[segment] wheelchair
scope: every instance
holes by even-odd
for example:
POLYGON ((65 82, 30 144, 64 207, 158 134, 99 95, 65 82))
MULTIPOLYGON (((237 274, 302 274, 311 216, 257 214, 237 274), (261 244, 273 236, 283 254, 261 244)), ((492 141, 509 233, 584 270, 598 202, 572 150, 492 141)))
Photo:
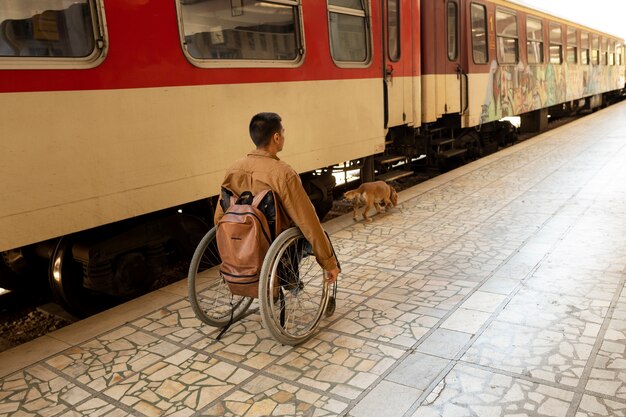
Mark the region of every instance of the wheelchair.
MULTIPOLYGON (((264 326, 276 340, 285 345, 295 345, 305 342, 313 336, 324 316, 331 316, 334 312, 337 283, 328 284, 323 278, 324 272, 315 259, 310 245, 297 226, 284 231, 274 239, 264 259, 260 275, 258 291, 259 309, 264 326)), ((216 230, 214 226, 204 237, 197 247, 191 261, 188 278, 189 299, 194 312, 201 321, 213 327, 223 328, 244 317, 254 298, 231 294, 227 284, 221 276, 218 266, 221 262, 216 243, 216 230)))

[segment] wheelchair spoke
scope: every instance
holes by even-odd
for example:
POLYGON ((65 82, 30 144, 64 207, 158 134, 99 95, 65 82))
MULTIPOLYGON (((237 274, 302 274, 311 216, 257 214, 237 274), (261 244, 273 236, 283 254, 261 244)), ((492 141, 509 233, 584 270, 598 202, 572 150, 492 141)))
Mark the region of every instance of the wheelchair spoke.
POLYGON ((292 345, 303 342, 312 336, 320 322, 328 299, 328 287, 323 281, 324 272, 317 262, 308 243, 299 230, 295 229, 290 229, 279 236, 272 246, 261 276, 261 284, 265 290, 262 293, 261 312, 264 323, 273 336, 283 343, 292 345), (277 284, 281 285, 283 296, 279 300, 267 295, 272 294, 270 288, 277 284), (281 324, 281 310, 284 320, 281 324))
POLYGON ((230 321, 232 311, 234 320, 240 318, 248 308, 252 301, 250 297, 232 296, 230 290, 218 271, 218 267, 221 261, 215 240, 215 227, 207 233, 200 243, 192 259, 188 276, 189 298, 193 311, 200 320, 214 327, 222 327, 230 321))

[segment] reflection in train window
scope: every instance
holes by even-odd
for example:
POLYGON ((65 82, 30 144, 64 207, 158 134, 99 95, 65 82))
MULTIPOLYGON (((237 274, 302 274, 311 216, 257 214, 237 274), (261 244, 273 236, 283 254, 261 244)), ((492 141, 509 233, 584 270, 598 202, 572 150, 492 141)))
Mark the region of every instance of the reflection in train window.
POLYGON ((294 61, 299 58, 301 49, 299 41, 300 37, 298 1, 290 1, 220 0, 180 0, 182 23, 184 34, 184 44, 187 51, 192 58, 204 60, 243 60, 294 61))
POLYGON ((562 45, 562 27, 559 25, 550 23, 550 63, 555 64, 560 64, 563 62, 562 45))
POLYGON ((589 43, 589 34, 585 32, 581 32, 581 64, 586 65, 590 64, 589 43))
POLYGON ((45 57, 68 58, 87 58, 94 52, 96 45, 94 27, 96 20, 89 0, 24 0, 20 1, 0 1, 0 57, 45 57))
POLYGON ((484 64, 488 62, 487 35, 487 30, 486 7, 480 4, 472 3, 471 6, 471 27, 473 51, 473 59, 476 64, 484 64))
POLYGON ((331 5, 348 8, 355 9, 362 9, 362 0, 329 0, 328 4, 331 5))
POLYGON ((387 0, 387 25, 388 47, 388 55, 390 60, 394 61, 398 61, 400 57, 400 9, 399 0, 387 0))
POLYGON ((517 16, 512 13, 500 10, 496 10, 496 26, 497 54, 498 62, 505 64, 514 64, 519 62, 519 46, 517 20, 517 16))
POLYGON ((544 53, 543 30, 543 22, 539 19, 531 17, 527 17, 527 58, 529 64, 540 64, 544 62, 544 53))
POLYGON ((599 57, 599 40, 598 35, 591 35, 591 63, 594 65, 599 65, 600 62, 599 57))
POLYGON ((452 61, 456 60, 458 55, 458 11, 458 7, 455 1, 449 1, 447 5, 447 37, 448 59, 452 61))
POLYGON ((329 24, 331 55, 336 62, 349 62, 360 64, 367 63, 370 57, 369 37, 366 10, 363 4, 362 0, 328 0, 329 24))
POLYGON ((568 64, 577 64, 577 55, 578 57, 577 48, 577 30, 571 27, 568 27, 567 32, 567 60, 568 64))

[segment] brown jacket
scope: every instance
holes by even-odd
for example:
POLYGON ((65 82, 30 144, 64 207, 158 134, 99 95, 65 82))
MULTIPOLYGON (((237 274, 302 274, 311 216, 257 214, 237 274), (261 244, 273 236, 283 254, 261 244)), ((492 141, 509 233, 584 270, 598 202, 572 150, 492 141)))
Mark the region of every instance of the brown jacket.
MULTIPOLYGON (((267 152, 259 150, 253 150, 245 157, 235 162, 227 171, 222 186, 232 191, 238 195, 245 191, 250 191, 255 195, 266 189, 272 189, 283 210, 278 210, 282 216, 278 223, 284 225, 283 230, 291 225, 293 221, 300 229, 311 244, 317 260, 321 267, 326 270, 331 270, 338 266, 332 251, 331 245, 325 234, 311 202, 303 187, 299 176, 295 170, 286 163, 267 152)), ((215 225, 224 214, 220 204, 218 204, 215 216, 215 225)))

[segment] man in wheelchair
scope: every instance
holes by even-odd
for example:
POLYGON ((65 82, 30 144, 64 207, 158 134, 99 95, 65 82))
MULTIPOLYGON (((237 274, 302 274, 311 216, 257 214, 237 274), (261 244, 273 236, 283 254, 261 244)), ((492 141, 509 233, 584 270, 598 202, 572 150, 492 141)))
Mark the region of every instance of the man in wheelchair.
MULTIPOLYGON (((321 225, 314 208, 303 187, 298 173, 290 166, 279 159, 277 155, 283 148, 285 139, 281 116, 274 113, 260 113, 252 117, 249 127, 250 136, 256 148, 245 157, 235 162, 227 171, 221 188, 229 190, 239 196, 246 191, 256 195, 267 189, 272 190, 279 207, 276 221, 279 226, 278 234, 295 223, 309 243, 318 263, 324 270, 324 279, 329 283, 335 282, 339 274, 340 270, 330 242, 321 225)), ((215 225, 224 216, 223 204, 218 204, 215 215, 215 225)), ((291 291, 297 291, 297 284, 292 284, 291 291)), ((292 260, 299 263, 300 259, 292 260)))

